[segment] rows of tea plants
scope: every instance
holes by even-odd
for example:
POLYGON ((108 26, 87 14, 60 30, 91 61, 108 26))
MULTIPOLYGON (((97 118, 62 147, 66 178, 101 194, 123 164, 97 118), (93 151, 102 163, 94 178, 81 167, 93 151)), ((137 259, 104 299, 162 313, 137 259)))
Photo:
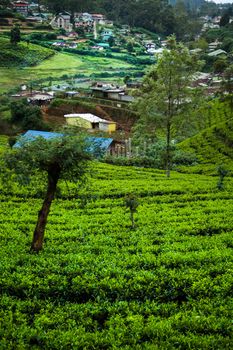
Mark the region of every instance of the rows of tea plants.
POLYGON ((74 184, 61 184, 59 193, 52 206, 46 231, 44 249, 38 256, 29 252, 30 242, 42 199, 40 194, 43 188, 39 185, 27 189, 12 187, 9 195, 4 187, 1 192, 0 221, 0 252, 1 256, 0 273, 1 306, 0 311, 0 349, 186 349, 232 349, 232 333, 233 247, 232 230, 233 226, 232 203, 232 178, 225 178, 225 189, 221 191, 216 190, 216 178, 200 175, 186 175, 173 173, 170 179, 165 178, 163 172, 152 169, 118 167, 95 163, 91 177, 84 188, 80 189, 74 184), (124 205, 124 196, 129 193, 136 193, 140 204, 135 215, 136 229, 131 228, 130 216, 124 205))
POLYGON ((215 125, 188 139, 187 139, 180 144, 181 149, 194 153, 197 157, 199 162, 196 166, 190 167, 180 167, 183 171, 187 172, 191 172, 212 174, 216 173, 216 165, 220 165, 224 164, 228 169, 232 176, 233 170, 233 165, 232 161, 233 155, 232 147, 233 137, 233 130, 232 121, 233 111, 229 112, 230 119, 229 117, 227 121, 215 125))

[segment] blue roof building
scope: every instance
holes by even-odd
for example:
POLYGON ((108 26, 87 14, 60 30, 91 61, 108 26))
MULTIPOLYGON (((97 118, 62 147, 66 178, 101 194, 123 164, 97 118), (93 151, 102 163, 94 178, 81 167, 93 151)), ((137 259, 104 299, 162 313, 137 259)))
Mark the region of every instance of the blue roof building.
MULTIPOLYGON (((21 135, 20 137, 13 147, 18 148, 22 147, 25 142, 32 141, 36 140, 36 138, 41 137, 47 140, 50 140, 56 138, 60 138, 66 135, 61 133, 49 132, 32 130, 28 130, 25 134, 21 135)), ((89 149, 90 149, 91 154, 92 152, 94 156, 98 156, 107 152, 111 147, 114 142, 113 138, 95 137, 89 136, 88 135, 87 140, 90 145, 89 149)))

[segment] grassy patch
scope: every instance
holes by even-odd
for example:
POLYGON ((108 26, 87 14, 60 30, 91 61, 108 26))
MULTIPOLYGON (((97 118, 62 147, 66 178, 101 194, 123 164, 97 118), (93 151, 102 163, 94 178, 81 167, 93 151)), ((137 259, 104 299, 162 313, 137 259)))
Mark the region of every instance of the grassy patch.
POLYGON ((33 67, 27 67, 19 69, 13 68, 0 68, 0 93, 26 82, 50 77, 54 78, 63 76, 64 75, 72 75, 82 73, 86 75, 87 77, 94 73, 107 72, 105 71, 113 72, 116 70, 126 70, 135 66, 116 59, 102 58, 83 56, 65 53, 58 53, 38 65, 33 67))

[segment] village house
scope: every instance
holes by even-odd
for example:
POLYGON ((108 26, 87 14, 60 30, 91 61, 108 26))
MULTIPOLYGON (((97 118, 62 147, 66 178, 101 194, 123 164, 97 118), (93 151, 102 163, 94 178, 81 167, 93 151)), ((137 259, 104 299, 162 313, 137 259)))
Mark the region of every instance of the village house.
POLYGON ((221 55, 226 56, 227 54, 227 52, 221 49, 220 49, 213 51, 209 53, 208 52, 208 56, 212 57, 216 57, 221 55))
POLYGON ((208 23, 204 23, 202 28, 201 31, 202 32, 204 32, 210 29, 215 29, 219 28, 219 24, 215 24, 211 22, 206 22, 208 23))
POLYGON ((25 85, 21 87, 21 90, 23 90, 19 93, 11 95, 11 97, 15 99, 26 98, 29 103, 31 104, 40 106, 45 105, 50 103, 54 97, 54 96, 53 92, 49 92, 33 91, 28 91, 26 85, 25 85))
POLYGON ((110 37, 113 37, 113 33, 112 30, 108 29, 104 29, 101 34, 101 37, 103 41, 108 41, 110 37))
POLYGON ((212 23, 215 24, 219 24, 221 19, 221 16, 214 16, 216 17, 212 18, 212 23))
POLYGON ((27 16, 26 18, 27 22, 38 23, 42 23, 43 21, 43 17, 39 15, 34 15, 32 16, 27 16))
POLYGON ((142 82, 140 81, 135 81, 137 80, 134 81, 130 80, 126 82, 127 89, 128 88, 135 89, 141 88, 142 86, 142 82))
POLYGON ((111 98, 116 99, 119 93, 123 92, 126 90, 122 87, 119 87, 109 83, 104 83, 98 82, 93 86, 91 88, 93 98, 94 97, 98 98, 113 99, 111 98))
POLYGON ((91 14, 87 13, 77 13, 79 14, 75 14, 74 24, 75 28, 83 28, 86 32, 90 32, 93 31, 93 22, 94 22, 91 14))
POLYGON ((134 98, 133 96, 127 94, 124 87, 119 87, 112 84, 106 83, 96 83, 95 85, 91 87, 92 95, 93 97, 107 99, 120 101, 125 102, 131 102, 135 99, 134 98))
POLYGON ((208 47, 209 51, 213 51, 217 49, 218 47, 222 45, 222 42, 221 42, 217 40, 216 40, 213 42, 209 43, 208 47))
POLYGON ((96 22, 97 24, 104 25, 106 24, 106 19, 104 15, 102 14, 97 14, 93 13, 95 14, 91 14, 92 18, 92 20, 96 22))
POLYGON ((91 131, 96 130, 98 130, 110 133, 116 131, 116 123, 112 121, 105 120, 94 115, 90 113, 75 113, 71 114, 68 114, 64 115, 67 124, 70 125, 78 126, 83 128, 88 129, 91 131))
POLYGON ((70 21, 71 19, 71 14, 67 12, 62 12, 55 16, 50 23, 51 26, 55 28, 61 28, 68 31, 72 31, 72 25, 70 21))
POLYGON ((98 43, 95 45, 95 49, 102 51, 103 49, 107 49, 111 46, 107 43, 98 43))
POLYGON ((26 17, 28 15, 29 7, 29 3, 27 1, 19 0, 14 2, 13 3, 13 9, 17 12, 21 14, 26 17))

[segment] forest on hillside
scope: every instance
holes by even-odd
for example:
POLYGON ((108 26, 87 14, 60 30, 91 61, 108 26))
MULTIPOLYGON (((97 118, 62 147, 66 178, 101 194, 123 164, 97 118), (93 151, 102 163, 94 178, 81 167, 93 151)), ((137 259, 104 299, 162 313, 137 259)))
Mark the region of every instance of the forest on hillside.
POLYGON ((195 33, 199 27, 199 24, 196 17, 197 13, 197 9, 201 4, 205 4, 205 1, 199 0, 185 2, 187 3, 178 2, 172 5, 166 0, 130 0, 126 2, 122 0, 117 1, 109 0, 88 0, 84 2, 80 0, 70 0, 63 2, 56 0, 42 0, 42 2, 50 8, 54 12, 59 12, 64 10, 72 12, 87 12, 104 13, 109 19, 113 20, 117 23, 126 24, 133 26, 140 27, 166 35, 174 33, 181 38, 183 34, 188 32, 195 33))

